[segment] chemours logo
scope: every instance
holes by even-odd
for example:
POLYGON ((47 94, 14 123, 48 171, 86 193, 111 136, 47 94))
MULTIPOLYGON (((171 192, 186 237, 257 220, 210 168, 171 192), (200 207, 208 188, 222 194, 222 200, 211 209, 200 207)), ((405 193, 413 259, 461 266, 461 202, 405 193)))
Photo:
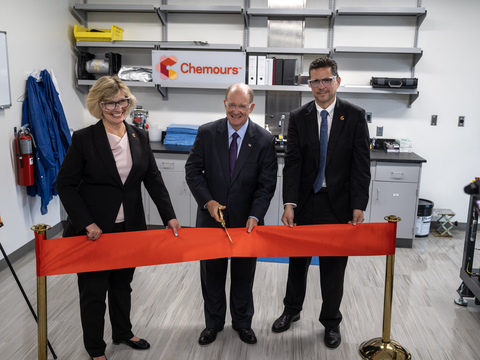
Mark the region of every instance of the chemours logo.
POLYGON ((156 68, 160 73, 161 78, 164 80, 168 79, 175 80, 177 77, 177 73, 171 69, 167 69, 167 66, 171 66, 177 63, 177 58, 174 56, 167 57, 165 55, 160 58, 160 62, 161 63, 157 64, 156 68))
POLYGON ((230 67, 208 66, 196 66, 189 63, 181 63, 181 73, 208 74, 228 74, 237 75, 239 71, 239 67, 230 67))
POLYGON ((152 65, 153 70, 152 75, 154 83, 167 87, 171 84, 171 86, 183 87, 184 85, 199 84, 231 84, 245 81, 245 53, 241 52, 224 52, 202 51, 170 51, 152 50, 152 65))

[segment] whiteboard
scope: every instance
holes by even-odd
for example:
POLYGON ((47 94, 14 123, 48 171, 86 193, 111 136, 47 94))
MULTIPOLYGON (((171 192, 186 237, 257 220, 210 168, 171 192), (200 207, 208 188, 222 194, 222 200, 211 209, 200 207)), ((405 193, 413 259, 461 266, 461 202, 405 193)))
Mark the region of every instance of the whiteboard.
POLYGON ((7 45, 6 32, 0 30, 0 107, 10 107, 11 105, 10 85, 9 80, 8 58, 7 45))

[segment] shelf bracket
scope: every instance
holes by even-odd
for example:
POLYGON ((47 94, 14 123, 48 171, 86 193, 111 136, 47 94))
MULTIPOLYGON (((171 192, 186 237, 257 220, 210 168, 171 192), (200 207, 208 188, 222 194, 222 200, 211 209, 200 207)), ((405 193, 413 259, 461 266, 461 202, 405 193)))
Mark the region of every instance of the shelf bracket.
POLYGON ((250 16, 247 14, 246 9, 243 9, 242 11, 244 19, 244 24, 245 28, 247 28, 248 30, 250 21, 250 16))
POLYGON ((162 99, 164 100, 168 100, 168 88, 163 88, 159 85, 155 85, 158 92, 162 95, 162 99))
POLYGON ((84 94, 88 94, 89 92, 89 85, 79 85, 77 80, 75 83, 76 88, 82 92, 84 94))
POLYGON ((419 96, 419 92, 415 93, 417 94, 410 94, 409 97, 409 102, 408 106, 410 109, 413 103, 419 96))
POLYGON ((163 26, 166 26, 167 24, 167 13, 164 11, 160 11, 162 10, 158 7, 156 7, 155 10, 156 13, 162 23, 163 26))
POLYGON ((86 26, 87 19, 87 15, 85 11, 83 10, 76 10, 74 5, 73 10, 74 14, 77 19, 78 19, 82 26, 86 26))

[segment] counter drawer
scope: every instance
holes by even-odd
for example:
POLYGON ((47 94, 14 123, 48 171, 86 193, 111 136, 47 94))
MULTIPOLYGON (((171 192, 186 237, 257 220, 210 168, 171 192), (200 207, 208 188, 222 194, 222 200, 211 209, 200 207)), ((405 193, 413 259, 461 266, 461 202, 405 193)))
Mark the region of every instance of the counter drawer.
POLYGON ((182 155, 183 156, 173 156, 174 154, 167 154, 170 156, 164 156, 160 157, 156 156, 156 162, 158 167, 161 172, 185 172, 186 156, 182 155))
POLYGON ((376 170, 375 175, 375 180, 380 181, 388 181, 411 182, 419 182, 420 164, 395 163, 381 162, 377 162, 376 170))

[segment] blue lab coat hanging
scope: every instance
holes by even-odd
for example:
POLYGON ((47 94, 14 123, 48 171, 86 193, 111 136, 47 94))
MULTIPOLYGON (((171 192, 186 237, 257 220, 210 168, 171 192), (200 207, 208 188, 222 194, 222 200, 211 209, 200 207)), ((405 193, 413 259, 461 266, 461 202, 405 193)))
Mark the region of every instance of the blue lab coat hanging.
POLYGON ((57 195, 56 190, 56 177, 67 150, 71 142, 71 136, 61 102, 49 73, 45 69, 41 73, 41 80, 37 82, 37 79, 31 76, 27 79, 27 96, 24 101, 23 106, 23 114, 22 125, 28 124, 33 135, 35 143, 34 156, 35 184, 31 186, 27 187, 27 193, 31 196, 39 195, 41 199, 41 210, 42 216, 48 212, 47 207, 53 196, 57 195))

